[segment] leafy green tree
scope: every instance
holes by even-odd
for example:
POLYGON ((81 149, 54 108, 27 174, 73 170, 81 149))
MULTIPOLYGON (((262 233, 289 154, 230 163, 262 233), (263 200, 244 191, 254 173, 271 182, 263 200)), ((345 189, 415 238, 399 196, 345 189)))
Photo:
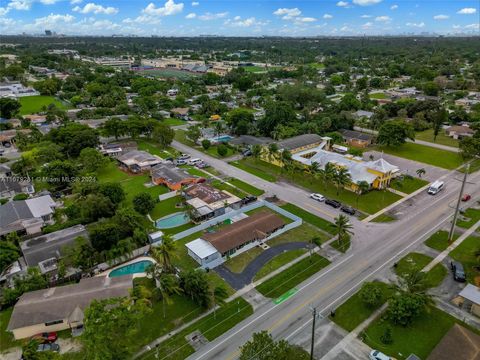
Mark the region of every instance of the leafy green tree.
POLYGON ((99 143, 99 139, 97 131, 85 125, 72 122, 58 128, 55 128, 50 131, 47 138, 54 143, 60 145, 62 148, 62 152, 69 157, 78 157, 82 149, 87 148, 96 148, 99 143))
POLYGON ((208 139, 204 139, 201 143, 201 144, 203 148, 203 149, 207 150, 211 147, 211 143, 208 139))
POLYGON ((20 109, 21 106, 19 101, 15 99, 9 98, 0 98, 0 117, 4 118, 9 119, 13 117, 17 114, 20 109))
POLYGON ((65 160, 66 161, 59 160, 55 160, 43 166, 42 173, 46 178, 46 182, 55 186, 62 187, 60 188, 66 187, 72 185, 72 182, 77 174, 77 168, 71 161, 65 160))
POLYGON ((399 146, 405 143, 406 139, 415 140, 415 133, 412 125, 402 121, 396 121, 389 121, 385 123, 380 127, 379 132, 377 138, 377 143, 381 145, 390 146, 399 146))
POLYGON ((85 148, 81 150, 78 161, 82 164, 83 169, 88 173, 94 172, 103 167, 107 164, 107 160, 104 155, 97 150, 93 148, 85 148))
POLYGON ((125 198, 125 192, 122 186, 118 183, 102 183, 99 188, 99 192, 110 199, 111 202, 115 205, 117 205, 121 203, 125 198))
POLYGON ((466 137, 461 140, 459 144, 460 149, 463 157, 466 159, 468 159, 480 156, 480 130, 478 130, 474 135, 473 137, 466 137))
POLYGON ((102 218, 108 218, 113 216, 115 212, 115 206, 112 202, 107 196, 100 194, 88 194, 86 197, 78 201, 76 205, 78 207, 81 221, 84 223, 90 223, 98 220, 102 218))
POLYGON ((172 260, 175 256, 175 252, 177 247, 175 241, 170 234, 164 234, 161 241, 159 245, 152 248, 152 255, 153 257, 161 267, 163 273, 172 274, 176 272, 175 268, 173 265, 172 260))
POLYGON ((222 143, 217 146, 217 154, 222 157, 226 156, 228 152, 228 149, 226 145, 222 143))
POLYGON ((256 144, 251 147, 252 156, 254 159, 256 163, 260 157, 262 152, 262 147, 258 144, 256 144))
POLYGON ((135 302, 128 298, 113 298, 104 300, 94 300, 85 311, 84 324, 84 331, 81 337, 82 342, 86 360, 121 360, 130 358, 137 338, 139 320, 149 314, 151 310, 147 306, 145 301, 139 300, 135 302))
POLYGON ((167 148, 172 142, 174 138, 175 134, 174 130, 169 127, 168 125, 160 123, 154 128, 152 137, 161 147, 162 148, 167 148))
POLYGON ((70 246, 65 249, 65 256, 68 262, 74 267, 86 271, 94 266, 96 262, 96 253, 95 249, 91 246, 88 240, 81 236, 75 238, 74 244, 70 246))
POLYGON ((294 345, 290 345, 286 340, 275 341, 271 335, 266 330, 258 333, 254 333, 252 338, 240 348, 241 353, 239 359, 242 360, 249 360, 253 359, 258 360, 288 360, 292 359, 299 360, 306 360, 310 359, 310 355, 300 347, 294 345))
POLYGON ((372 308, 376 308, 381 304, 382 298, 382 293, 380 289, 375 283, 368 282, 363 284, 359 292, 359 296, 363 303, 369 307, 372 308))
POLYGON ((149 193, 143 192, 144 193, 137 194, 133 199, 133 206, 135 210, 139 213, 143 215, 145 215, 152 211, 155 206, 155 201, 151 195, 149 193))
POLYGON ((127 127, 126 123, 118 118, 114 117, 112 118, 107 120, 102 126, 102 130, 103 134, 107 136, 111 136, 115 137, 116 141, 121 136, 125 135, 127 132, 127 127))
POLYGON ((423 311, 426 304, 425 300, 422 296, 415 294, 405 293, 392 297, 389 301, 389 304, 387 312, 390 320, 395 324, 403 326, 407 326, 411 324, 423 311))
POLYGON ((233 110, 228 113, 226 117, 226 122, 231 126, 233 134, 239 135, 243 135, 248 133, 248 128, 252 125, 254 121, 254 117, 251 111, 242 108, 238 108, 233 110))
POLYGON ((14 279, 14 286, 11 288, 7 288, 9 287, 3 289, 3 296, 2 303, 5 305, 10 305, 14 304, 21 295, 26 292, 47 288, 48 284, 46 277, 42 275, 37 267, 28 267, 27 274, 23 277, 18 277, 14 279))
POLYGON ((20 254, 19 250, 16 244, 12 241, 7 239, 8 240, 0 241, 0 273, 11 264, 19 258, 20 254))
MULTIPOLYGON (((197 143, 202 134, 199 126, 191 126, 187 129, 186 133, 186 137, 192 141, 192 142, 197 143)), ((203 141, 202 144, 203 146, 203 141)))
POLYGON ((195 303, 204 308, 208 308, 210 305, 211 297, 208 279, 206 274, 204 271, 191 269, 193 270, 184 271, 180 275, 180 286, 185 294, 191 298, 195 303))
POLYGON ((335 184, 337 189, 336 193, 339 194, 340 187, 343 187, 350 184, 351 182, 351 176, 347 168, 343 167, 335 167, 335 170, 333 175, 333 179, 332 179, 335 184))
POLYGON ((37 349, 39 344, 40 344, 38 340, 32 340, 28 342, 22 348, 22 360, 58 360, 62 357, 57 353, 50 351, 38 352, 37 349))

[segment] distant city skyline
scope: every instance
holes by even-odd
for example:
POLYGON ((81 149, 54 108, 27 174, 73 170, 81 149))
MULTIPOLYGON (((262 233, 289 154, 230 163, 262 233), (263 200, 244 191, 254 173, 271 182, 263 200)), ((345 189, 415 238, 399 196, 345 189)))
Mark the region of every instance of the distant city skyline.
POLYGON ((226 36, 340 36, 421 34, 426 33, 444 35, 465 34, 480 35, 479 0, 454 1, 404 0, 356 0, 340 1, 320 0, 298 1, 252 1, 248 0, 196 1, 164 0, 160 1, 142 0, 103 1, 94 0, 4 0, 0 9, 0 34, 44 34, 46 30, 67 35, 111 35, 115 34, 145 36, 197 36, 202 34, 226 36))

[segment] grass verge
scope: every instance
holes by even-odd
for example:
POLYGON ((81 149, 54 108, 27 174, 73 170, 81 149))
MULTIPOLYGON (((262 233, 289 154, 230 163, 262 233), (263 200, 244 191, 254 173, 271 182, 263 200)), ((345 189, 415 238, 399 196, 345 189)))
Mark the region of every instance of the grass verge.
POLYGON ((333 235, 335 232, 335 226, 334 224, 307 211, 293 204, 288 203, 280 206, 285 210, 291 213, 300 217, 305 221, 328 233, 333 235))
POLYGON ((308 249, 297 249, 295 250, 286 251, 283 253, 278 255, 273 258, 268 262, 258 271, 253 280, 256 281, 266 276, 281 267, 287 264, 304 254, 308 249))

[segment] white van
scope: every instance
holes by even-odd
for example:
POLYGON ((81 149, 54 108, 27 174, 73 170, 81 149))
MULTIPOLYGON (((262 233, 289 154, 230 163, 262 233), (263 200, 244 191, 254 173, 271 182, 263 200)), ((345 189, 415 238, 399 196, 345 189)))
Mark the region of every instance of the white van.
POLYGON ((436 195, 439 192, 444 188, 444 183, 443 181, 439 181, 437 180, 429 186, 428 190, 428 194, 432 195, 436 195))
POLYGON ((199 158, 193 158, 192 160, 191 158, 188 162, 189 165, 197 165, 195 164, 199 163, 203 161, 199 158))

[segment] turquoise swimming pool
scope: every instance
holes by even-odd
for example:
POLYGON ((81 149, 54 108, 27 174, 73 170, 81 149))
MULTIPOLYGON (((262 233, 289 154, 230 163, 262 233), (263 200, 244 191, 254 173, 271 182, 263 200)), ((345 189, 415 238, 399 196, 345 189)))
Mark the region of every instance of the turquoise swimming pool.
POLYGON ((225 135, 223 136, 212 138, 212 141, 217 142, 228 142, 233 139, 233 137, 228 135, 225 135))
POLYGON ((153 262, 149 260, 143 260, 137 262, 126 265, 118 268, 111 271, 108 276, 111 277, 115 277, 139 273, 144 273, 149 266, 153 264, 153 262))
POLYGON ((183 212, 176 212, 178 213, 171 214, 156 220, 156 227, 159 229, 165 229, 172 228, 186 224, 190 222, 190 220, 188 216, 183 212))

